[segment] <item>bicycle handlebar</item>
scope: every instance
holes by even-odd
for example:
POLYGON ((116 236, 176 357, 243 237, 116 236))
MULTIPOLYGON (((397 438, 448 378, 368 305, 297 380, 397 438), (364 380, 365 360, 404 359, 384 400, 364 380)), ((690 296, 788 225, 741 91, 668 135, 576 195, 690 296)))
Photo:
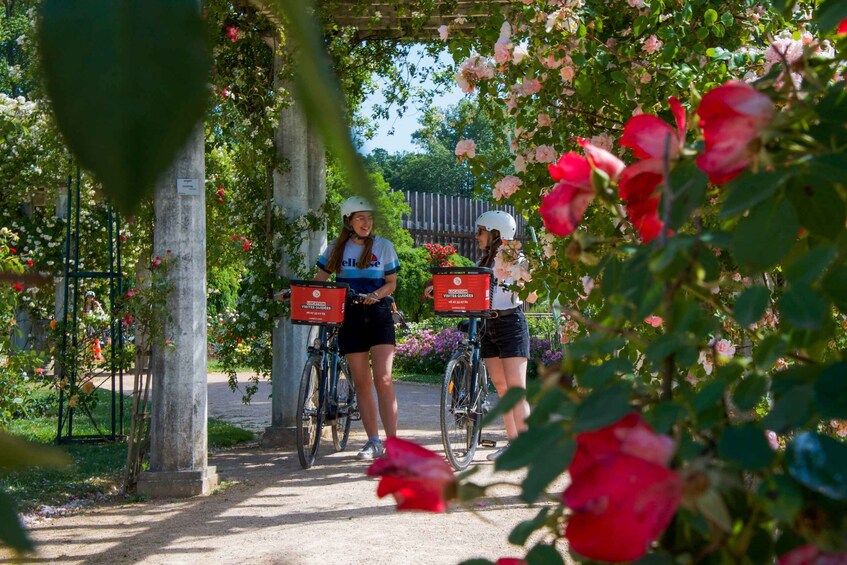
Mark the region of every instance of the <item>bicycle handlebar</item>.
MULTIPOLYGON (((367 294, 358 293, 348 289, 347 296, 355 303, 362 303, 364 300, 373 299, 367 294)), ((290 289, 284 289, 273 295, 274 297, 282 301, 289 301, 291 293, 290 289)), ((395 302, 394 296, 389 295, 375 301, 377 302, 385 301, 388 305, 395 302)))

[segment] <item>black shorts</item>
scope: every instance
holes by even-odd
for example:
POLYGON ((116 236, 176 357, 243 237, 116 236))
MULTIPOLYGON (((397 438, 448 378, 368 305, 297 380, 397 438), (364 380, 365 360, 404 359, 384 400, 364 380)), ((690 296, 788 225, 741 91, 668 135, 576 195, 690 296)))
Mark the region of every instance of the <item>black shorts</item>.
POLYGON ((339 347, 341 354, 368 352, 373 346, 385 344, 396 345, 395 330, 391 308, 388 302, 383 301, 372 305, 354 304, 346 304, 344 324, 340 329, 338 339, 339 347))
POLYGON ((529 335, 527 322, 523 311, 519 308, 504 316, 486 319, 484 323, 484 333, 481 340, 481 358, 495 358, 529 357, 529 335))

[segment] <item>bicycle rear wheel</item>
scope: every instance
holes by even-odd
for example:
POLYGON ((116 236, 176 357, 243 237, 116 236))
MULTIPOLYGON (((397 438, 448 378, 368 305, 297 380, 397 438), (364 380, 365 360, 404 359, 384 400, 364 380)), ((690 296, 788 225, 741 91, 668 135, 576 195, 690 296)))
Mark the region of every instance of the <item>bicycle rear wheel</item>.
POLYGON ((301 378, 296 419, 296 440, 299 460, 302 468, 310 468, 314 463, 320 442, 324 415, 320 396, 321 378, 321 369, 318 357, 312 357, 307 361, 301 378))
POLYGON ((474 412, 471 385, 474 378, 470 357, 465 353, 460 353, 450 360, 446 369, 442 386, 440 418, 443 447, 448 461, 455 470, 462 470, 468 467, 474 457, 480 433, 480 416, 474 412))
POLYGON ((334 447, 336 451, 343 451, 347 446, 352 420, 352 413, 356 405, 355 387, 346 362, 340 359, 338 367, 338 376, 336 386, 336 405, 337 409, 336 418, 332 427, 332 436, 334 447))

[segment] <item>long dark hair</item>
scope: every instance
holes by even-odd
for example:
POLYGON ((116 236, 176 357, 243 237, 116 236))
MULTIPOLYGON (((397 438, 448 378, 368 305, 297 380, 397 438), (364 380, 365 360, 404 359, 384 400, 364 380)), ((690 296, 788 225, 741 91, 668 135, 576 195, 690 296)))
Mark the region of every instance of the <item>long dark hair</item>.
MULTIPOLYGON (((347 218, 345 218, 341 232, 335 243, 330 255, 326 268, 329 272, 336 273, 340 273, 345 248, 347 243, 355 233, 347 218)), ((357 263, 357 268, 364 269, 368 267, 371 261, 374 236, 370 234, 364 239, 362 252, 357 263)))
POLYGON ((489 230, 489 243, 480 259, 478 263, 479 267, 492 267, 494 260, 499 249, 502 244, 502 242, 499 230, 489 230))

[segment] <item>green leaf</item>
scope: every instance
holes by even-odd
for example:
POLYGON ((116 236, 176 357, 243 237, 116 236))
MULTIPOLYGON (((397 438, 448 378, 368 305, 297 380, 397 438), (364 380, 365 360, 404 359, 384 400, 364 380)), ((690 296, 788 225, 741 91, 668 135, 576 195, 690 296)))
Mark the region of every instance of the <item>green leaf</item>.
POLYGON ((696 413, 701 413, 721 403, 726 385, 724 381, 720 380, 714 380, 703 387, 698 393, 694 400, 693 405, 696 413))
POLYGON ((504 471, 515 470, 528 465, 534 461, 544 457, 550 446, 558 442, 565 433, 560 423, 549 423, 541 426, 533 426, 518 435, 518 437, 511 441, 506 451, 496 460, 495 469, 504 471))
POLYGON ((795 242, 799 226, 794 209, 785 199, 774 199, 760 204, 751 210, 748 216, 739 221, 732 244, 732 249, 736 259, 749 269, 757 272, 772 267, 785 257, 795 242))
POLYGON ((823 370, 814 385, 814 394, 817 410, 823 418, 842 419, 847 419, 847 362, 843 361, 829 366, 823 370))
POLYGON ((602 387, 610 382, 614 376, 631 369, 631 365, 628 360, 621 358, 615 358, 595 366, 590 366, 579 375, 579 383, 581 387, 592 388, 602 387))
POLYGON ((523 546, 531 534, 542 527, 543 527, 550 510, 549 506, 541 509, 535 517, 529 520, 522 521, 515 526, 508 537, 508 542, 514 545, 523 546))
POLYGON ((796 285, 790 287, 781 298, 779 305, 782 320, 799 329, 810 330, 815 330, 821 327, 828 312, 828 306, 825 300, 815 291, 811 287, 804 285, 796 285))
POLYGON ((834 30, 839 23, 847 17, 847 4, 841 0, 827 0, 814 16, 817 21, 820 32, 824 34, 834 30))
POLYGON ((811 385, 801 385, 794 388, 776 401, 771 410, 762 421, 762 426, 781 435, 804 425, 809 421, 812 415, 813 390, 811 385))
POLYGON ((753 373, 748 375, 737 384, 733 396, 733 401, 741 411, 746 411, 751 410, 756 407, 765 396, 768 388, 768 381, 765 376, 757 373, 753 373))
POLYGON ((41 4, 41 24, 39 28, 40 58, 48 92, 63 137, 81 165, 93 172, 115 204, 125 213, 131 213, 143 199, 152 193, 156 180, 173 161, 193 130, 200 126, 208 99, 209 50, 198 4, 195 0, 151 0, 143 2, 128 0, 89 0, 85 2, 46 0, 41 4))
POLYGON ((847 314, 847 267, 842 267, 832 270, 827 274, 822 283, 822 289, 835 305, 842 313, 847 314))
POLYGON ((845 203, 831 183, 833 177, 827 176, 826 181, 815 178, 799 177, 788 192, 789 198, 793 205, 800 223, 809 232, 834 241, 843 231, 847 214, 845 203))
POLYGON ((718 14, 714 9, 708 8, 704 14, 704 21, 705 25, 710 26, 714 25, 718 19, 718 14))
POLYGON ((719 215, 720 219, 727 219, 739 215, 760 203, 770 199, 781 185, 786 181, 786 176, 782 173, 770 172, 755 174, 744 173, 726 185, 729 192, 727 199, 724 203, 719 215))
POLYGON ((745 327, 759 321, 765 312, 769 304, 770 298, 770 292, 765 286, 752 286, 745 289, 741 294, 735 304, 733 309, 733 313, 739 325, 745 327))
POLYGON ((528 565, 564 565, 564 560, 560 553, 552 546, 547 544, 539 543, 532 548, 526 555, 526 560, 528 565))
POLYGON ((763 429, 753 424, 746 424, 736 427, 729 427, 724 430, 718 446, 718 452, 720 457, 738 465, 744 469, 751 471, 756 471, 766 468, 773 461, 775 454, 770 447, 763 429))
POLYGON ((789 445, 786 451, 786 461, 788 473, 796 480, 810 489, 832 499, 842 501, 847 499, 847 445, 830 437, 815 433, 807 432, 796 437, 789 445))
POLYGON ((708 488, 702 495, 698 497, 695 503, 698 510, 711 522, 719 527, 723 531, 728 533, 732 531, 732 520, 729 511, 723 498, 719 492, 714 488, 708 488))
POLYGON ((768 478, 760 484, 758 491, 759 496, 769 514, 778 520, 789 523, 793 522, 796 515, 802 508, 804 502, 801 487, 792 479, 785 475, 779 474, 768 478))
POLYGON ((551 482, 564 472, 571 462, 575 451, 575 441, 563 441, 555 444, 549 451, 546 458, 533 464, 530 468, 522 484, 522 499, 527 502, 534 502, 551 482))
POLYGON ((320 131, 323 142, 332 151, 347 174, 347 178, 353 190, 372 201, 376 198, 368 174, 352 140, 344 112, 345 104, 328 55, 324 46, 324 37, 313 15, 313 1, 264 0, 263 4, 279 18, 288 22, 285 31, 297 47, 296 53, 297 71, 294 76, 299 100, 302 104, 307 118, 320 131))
POLYGON ((756 365, 762 369, 769 369, 778 359, 784 355, 787 350, 787 345, 786 336, 779 334, 771 334, 765 338, 754 348, 753 355, 753 360, 756 365))
POLYGON ((0 491, 0 540, 6 545, 19 552, 33 551, 34 547, 22 525, 19 520, 14 500, 4 492, 0 491))
POLYGON ((678 404, 666 401, 662 401, 652 407, 653 408, 644 414, 644 418, 653 428, 656 433, 669 434, 673 426, 685 413, 685 408, 678 404))
POLYGON ((34 444, 0 431, 0 470, 15 470, 35 466, 61 468, 71 463, 70 458, 57 448, 43 446, 34 444))
POLYGON ((824 244, 814 247, 788 265, 784 270, 784 275, 786 280, 791 283, 798 284, 810 284, 820 276, 830 265, 837 255, 837 248, 833 245, 824 244))
POLYGON ((705 27, 699 27, 696 32, 696 35, 699 40, 703 40, 707 38, 709 35, 709 28, 705 27))
POLYGON ((482 422, 482 427, 486 427, 492 424, 495 420, 513 408, 521 400, 525 398, 526 394, 525 390, 517 387, 513 387, 508 389, 506 393, 500 398, 495 406, 487 413, 482 422))
POLYGON ((575 432, 580 432, 592 430, 614 423, 632 410, 629 404, 630 390, 625 386, 619 384, 596 392, 587 397, 577 408, 574 420, 573 428, 575 432))
POLYGON ((695 165, 694 161, 686 161, 672 169, 670 176, 670 185, 673 191, 673 197, 669 225, 671 229, 677 230, 691 220, 692 212, 702 205, 706 187, 708 182, 708 177, 695 165))

